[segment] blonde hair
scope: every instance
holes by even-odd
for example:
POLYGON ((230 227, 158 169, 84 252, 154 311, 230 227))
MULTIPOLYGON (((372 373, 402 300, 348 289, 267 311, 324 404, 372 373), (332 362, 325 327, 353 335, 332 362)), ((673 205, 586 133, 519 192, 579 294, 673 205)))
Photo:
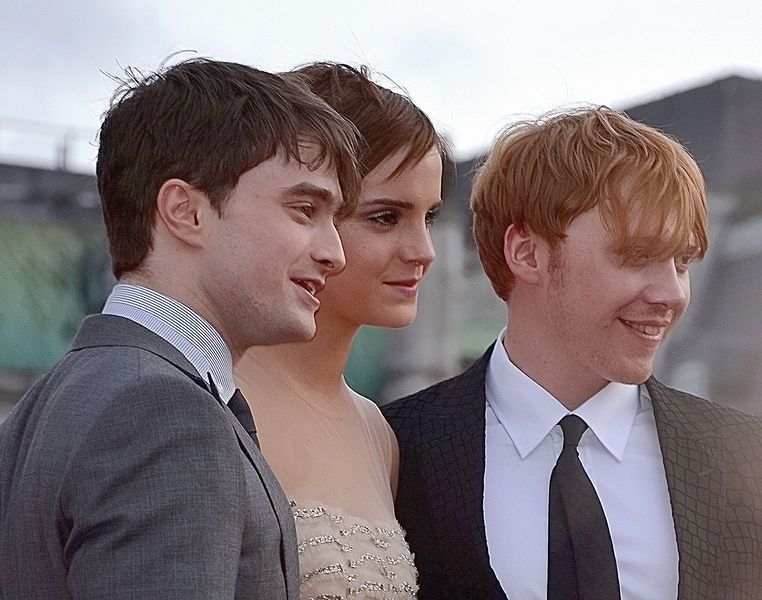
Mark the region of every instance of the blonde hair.
POLYGON ((597 107, 548 114, 537 119, 512 124, 499 135, 489 156, 476 175, 471 198, 474 238, 483 267, 497 294, 506 301, 514 285, 513 275, 506 266, 503 249, 505 231, 510 225, 534 231, 553 246, 565 237, 565 231, 575 217, 597 206, 607 231, 616 242, 616 250, 624 256, 647 249, 649 255, 663 260, 690 251, 700 260, 708 248, 708 219, 703 177, 696 163, 683 146, 665 134, 606 107, 597 107))

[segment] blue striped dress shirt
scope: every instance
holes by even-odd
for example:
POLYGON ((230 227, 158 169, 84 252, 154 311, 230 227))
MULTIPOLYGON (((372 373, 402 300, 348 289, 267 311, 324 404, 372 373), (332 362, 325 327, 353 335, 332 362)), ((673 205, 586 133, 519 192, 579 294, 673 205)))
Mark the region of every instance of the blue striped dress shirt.
POLYGON ((116 284, 105 304, 102 313, 124 317, 138 323, 161 337, 180 351, 195 368, 201 377, 206 381, 210 373, 222 399, 229 401, 235 390, 235 385, 232 372, 232 357, 222 338, 212 325, 189 308, 178 301, 145 287, 127 284, 116 284))

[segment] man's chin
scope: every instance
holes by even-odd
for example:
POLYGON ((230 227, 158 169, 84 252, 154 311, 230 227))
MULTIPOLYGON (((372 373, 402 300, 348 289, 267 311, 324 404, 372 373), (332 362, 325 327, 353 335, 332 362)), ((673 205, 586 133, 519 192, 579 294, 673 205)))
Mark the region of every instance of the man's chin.
POLYGON ((259 339, 249 345, 260 346, 269 346, 296 343, 302 343, 307 342, 313 339, 316 333, 316 326, 314 318, 311 314, 310 317, 294 318, 286 322, 281 321, 279 326, 274 325, 269 328, 269 332, 263 336, 261 331, 259 339))
POLYGON ((650 377, 653 369, 649 368, 648 369, 634 370, 622 373, 614 380, 624 384, 640 385, 646 382, 650 377))
POLYGON ((294 326, 294 330, 290 333, 294 334, 291 342, 307 342, 313 339, 316 333, 316 324, 313 313, 308 317, 304 317, 298 328, 294 326))

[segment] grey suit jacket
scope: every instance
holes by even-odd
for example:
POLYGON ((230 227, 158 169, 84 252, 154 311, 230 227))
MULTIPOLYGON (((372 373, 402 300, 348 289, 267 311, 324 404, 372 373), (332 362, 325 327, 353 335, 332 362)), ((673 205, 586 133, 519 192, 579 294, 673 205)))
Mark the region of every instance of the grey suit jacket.
MULTIPOLYGON (((666 387, 651 377, 646 385, 652 400, 670 496, 679 554, 679 600, 762 600, 762 420, 666 387)), ((381 408, 396 433, 400 448, 400 471, 396 508, 419 569, 419 600, 457 599, 462 600, 504 600, 506 596, 490 566, 484 522, 483 503, 485 451, 485 376, 491 349, 465 373, 381 408)))
POLYGON ((158 336, 132 321, 116 316, 98 315, 85 318, 69 353, 21 399, 10 417, 0 427, 0 597, 4 600, 80 599, 241 600, 298 600, 298 565, 294 524, 286 498, 258 449, 224 403, 218 401, 182 354, 158 336))

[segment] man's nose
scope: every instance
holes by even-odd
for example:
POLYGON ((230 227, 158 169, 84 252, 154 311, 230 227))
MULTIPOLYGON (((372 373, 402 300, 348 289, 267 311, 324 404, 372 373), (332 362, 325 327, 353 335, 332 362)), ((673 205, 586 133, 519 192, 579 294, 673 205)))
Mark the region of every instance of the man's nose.
POLYGON ((679 271, 674 261, 670 259, 654 265, 653 278, 646 291, 646 300, 653 304, 662 304, 672 309, 684 309, 690 301, 690 285, 688 273, 679 271))
POLYGON ((346 264, 346 259, 340 237, 332 219, 322 230, 313 253, 313 258, 325 267, 327 276, 331 276, 336 275, 342 271, 346 264))

